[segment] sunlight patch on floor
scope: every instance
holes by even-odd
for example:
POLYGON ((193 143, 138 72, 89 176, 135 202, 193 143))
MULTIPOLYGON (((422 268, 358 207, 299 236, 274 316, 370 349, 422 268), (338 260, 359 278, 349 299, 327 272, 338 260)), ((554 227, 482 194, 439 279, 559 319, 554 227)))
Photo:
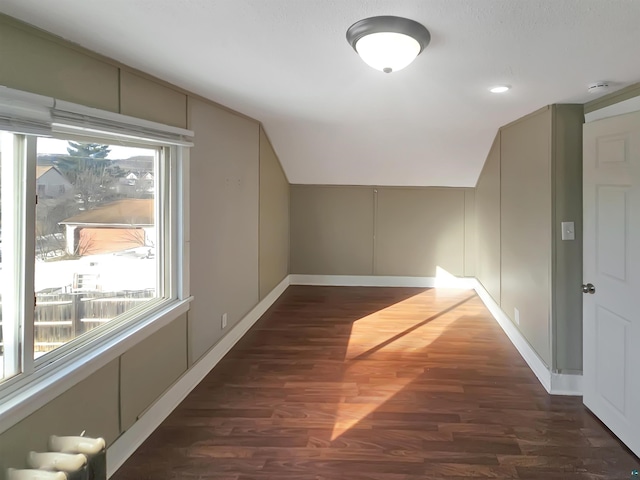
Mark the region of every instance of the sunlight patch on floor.
POLYGON ((359 396, 345 399, 346 403, 338 403, 336 417, 331 439, 334 440, 363 420, 401 391, 423 373, 423 369, 406 372, 400 379, 396 374, 397 365, 389 366, 389 362, 401 362, 403 356, 420 353, 440 337, 459 316, 456 312, 456 308, 470 299, 466 292, 453 292, 437 295, 436 289, 430 289, 386 308, 366 316, 353 323, 345 360, 347 368, 344 374, 344 381, 353 381, 366 387, 364 394, 359 386, 359 396), (429 302, 424 301, 426 297, 430 298, 429 302))

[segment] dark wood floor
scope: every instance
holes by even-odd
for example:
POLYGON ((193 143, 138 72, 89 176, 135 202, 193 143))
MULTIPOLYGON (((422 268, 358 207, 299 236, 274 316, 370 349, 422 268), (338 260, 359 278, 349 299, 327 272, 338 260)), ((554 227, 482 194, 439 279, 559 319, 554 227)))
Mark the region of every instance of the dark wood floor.
POLYGON ((531 479, 627 479, 638 463, 582 405, 580 398, 549 396, 472 291, 399 288, 290 287, 286 293, 114 476, 114 480, 173 479, 260 480, 379 480, 458 479, 472 477, 531 479))

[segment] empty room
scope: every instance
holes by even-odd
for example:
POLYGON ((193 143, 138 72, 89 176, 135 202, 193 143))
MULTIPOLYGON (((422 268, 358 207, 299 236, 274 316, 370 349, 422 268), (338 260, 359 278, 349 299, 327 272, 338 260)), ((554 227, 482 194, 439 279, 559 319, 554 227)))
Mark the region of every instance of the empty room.
POLYGON ((640 287, 640 82, 640 3, 634 0, 56 0, 3 0, 0 4, 0 480, 457 480, 463 478, 613 480, 636 478, 640 467, 640 317, 633 299, 640 287))

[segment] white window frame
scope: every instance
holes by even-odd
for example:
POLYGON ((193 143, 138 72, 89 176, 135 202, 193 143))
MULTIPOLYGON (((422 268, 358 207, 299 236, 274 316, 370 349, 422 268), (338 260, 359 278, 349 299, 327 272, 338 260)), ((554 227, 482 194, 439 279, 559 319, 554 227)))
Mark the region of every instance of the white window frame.
MULTIPOLYGON (((5 172, 17 175, 13 180, 13 187, 20 196, 19 201, 25 211, 16 210, 15 218, 22 222, 21 231, 26 232, 26 225, 35 224, 35 203, 37 186, 35 180, 36 136, 67 135, 97 139, 106 143, 117 141, 159 147, 161 173, 155 177, 164 179, 163 192, 158 201, 165 202, 165 217, 158 220, 168 246, 164 254, 165 299, 156 301, 149 309, 130 316, 124 315, 109 327, 85 335, 33 361, 33 298, 20 298, 16 309, 24 312, 20 331, 14 332, 14 336, 23 341, 20 351, 21 373, 0 383, 0 434, 56 397, 110 362, 187 311, 191 300, 189 286, 189 151, 193 135, 191 131, 15 90, 0 86, 0 132, 13 132, 12 150, 5 153, 22 155, 23 162, 19 162, 17 172, 5 172)), ((35 250, 35 234, 22 236, 19 231, 13 240, 20 253, 18 257, 23 297, 25 292, 33 292, 34 270, 33 257, 25 254, 35 250)), ((11 311, 3 307, 3 317, 11 311)), ((2 155, 7 144, 5 134, 2 155)))

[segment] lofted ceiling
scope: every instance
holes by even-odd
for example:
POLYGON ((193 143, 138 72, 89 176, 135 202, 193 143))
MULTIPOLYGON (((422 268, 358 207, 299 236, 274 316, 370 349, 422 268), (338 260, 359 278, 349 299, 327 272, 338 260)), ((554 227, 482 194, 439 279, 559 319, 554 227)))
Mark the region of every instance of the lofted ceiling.
POLYGON ((262 121, 291 183, 317 184, 474 186, 496 131, 501 125, 551 103, 584 103, 597 97, 586 92, 590 82, 609 80, 612 91, 639 81, 640 1, 634 0, 139 0, 1 0, 0 11, 262 121), (359 19, 379 15, 405 16, 421 23, 429 29, 433 38, 425 51, 407 69, 387 75, 370 68, 361 61, 345 39, 346 29, 359 19), (490 94, 488 88, 497 84, 513 85, 508 94, 490 94))

